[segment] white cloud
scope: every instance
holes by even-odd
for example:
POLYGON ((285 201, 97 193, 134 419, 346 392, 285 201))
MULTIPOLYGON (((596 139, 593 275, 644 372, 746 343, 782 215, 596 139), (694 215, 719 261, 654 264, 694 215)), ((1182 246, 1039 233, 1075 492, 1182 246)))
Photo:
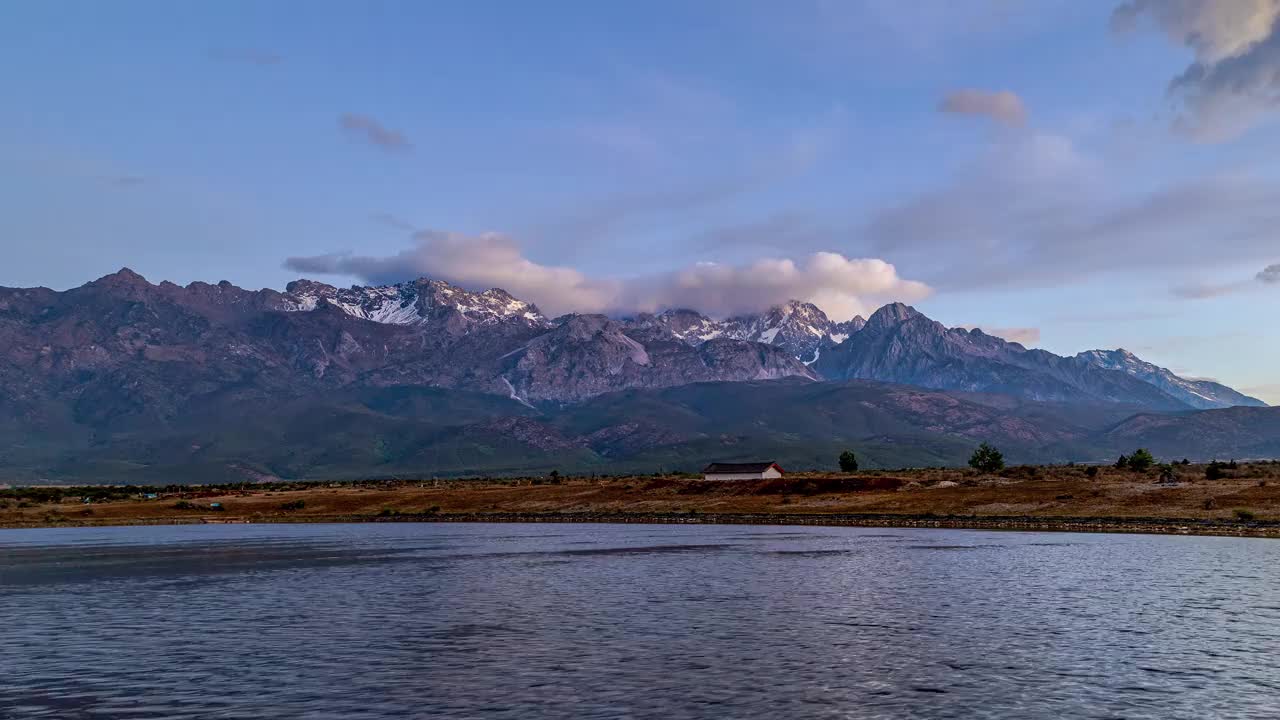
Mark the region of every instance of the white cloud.
POLYGON ((1131 0, 1117 8, 1112 17, 1113 27, 1120 31, 1131 31, 1145 17, 1153 21, 1175 43, 1186 46, 1195 53, 1195 61, 1170 82, 1169 91, 1183 105, 1176 126, 1199 140, 1213 142, 1233 138, 1274 110, 1280 87, 1280 0, 1131 0))
POLYGON ((1257 274, 1256 279, 1265 284, 1280 284, 1280 264, 1272 264, 1257 274))
POLYGON ((867 314, 886 301, 915 302, 932 294, 928 285, 900 278, 894 266, 879 259, 851 259, 832 252, 816 252, 801 260, 766 258, 744 265, 700 263, 678 271, 630 278, 592 278, 573 268, 540 264, 525 257, 512 238, 493 233, 471 236, 454 233, 428 231, 415 234, 415 246, 388 258, 341 254, 288 258, 285 267, 299 272, 350 275, 378 285, 424 275, 474 289, 499 287, 535 303, 551 316, 566 312, 628 313, 686 306, 715 316, 760 310, 791 299, 813 302, 835 319, 844 320, 856 314, 867 314))
POLYGON ((799 262, 789 259, 767 258, 742 266, 702 263, 678 272, 634 280, 627 284, 627 307, 639 310, 653 310, 672 307, 690 307, 715 316, 760 310, 793 299, 812 302, 834 319, 845 320, 858 314, 867 315, 885 302, 892 300, 911 302, 923 299, 931 294, 931 289, 922 283, 901 279, 894 266, 879 259, 851 259, 835 252, 815 252, 799 262))
POLYGON ((990 91, 975 89, 962 89, 949 92, 939 104, 939 111, 948 113, 985 116, 1000 123, 1011 126, 1021 126, 1026 123, 1027 111, 1022 99, 1016 94, 1010 91, 990 91))

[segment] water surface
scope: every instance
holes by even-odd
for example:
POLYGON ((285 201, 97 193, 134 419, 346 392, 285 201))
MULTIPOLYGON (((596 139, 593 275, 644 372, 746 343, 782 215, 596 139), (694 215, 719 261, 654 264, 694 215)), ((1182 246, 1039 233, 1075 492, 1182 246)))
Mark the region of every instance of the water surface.
POLYGON ((618 717, 645 718, 1280 718, 1280 542, 1253 539, 748 526, 363 524, 359 525, 234 525, 0 531, 0 718, 185 718, 618 717))

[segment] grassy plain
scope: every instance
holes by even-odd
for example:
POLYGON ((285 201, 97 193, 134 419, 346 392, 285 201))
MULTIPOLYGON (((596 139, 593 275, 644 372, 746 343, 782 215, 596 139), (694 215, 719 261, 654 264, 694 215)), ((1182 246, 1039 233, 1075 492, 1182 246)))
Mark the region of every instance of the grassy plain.
POLYGON ((1224 471, 1219 479, 1207 479, 1204 465, 1175 466, 1172 478, 1156 469, 1143 473, 1107 468, 1023 466, 990 475, 961 469, 921 469, 834 474, 798 474, 771 481, 710 482, 679 476, 586 477, 310 483, 152 488, 16 488, 0 491, 0 526, 13 527, 231 522, 473 521, 708 522, 1021 528, 1051 530, 1100 530, 1280 536, 1280 463, 1255 463, 1224 471))

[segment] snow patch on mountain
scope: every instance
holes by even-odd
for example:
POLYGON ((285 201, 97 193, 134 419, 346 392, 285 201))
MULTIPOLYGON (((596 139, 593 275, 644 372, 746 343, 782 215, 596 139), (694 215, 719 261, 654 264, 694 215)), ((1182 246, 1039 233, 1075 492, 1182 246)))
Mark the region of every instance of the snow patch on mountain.
POLYGON ((326 304, 350 316, 383 324, 398 325, 421 325, 444 320, 449 312, 457 313, 469 325, 491 325, 515 320, 536 327, 549 327, 550 323, 533 304, 516 299, 505 291, 496 288, 476 293, 436 280, 419 279, 414 281, 385 286, 339 288, 322 283, 306 280, 294 281, 287 286, 281 307, 287 311, 311 312, 326 304))
POLYGON ((859 317, 841 323, 833 322, 814 304, 794 300, 758 314, 741 315, 722 320, 712 319, 692 310, 682 309, 669 310, 656 314, 643 314, 627 321, 627 328, 657 334, 695 346, 720 338, 758 342, 783 348, 796 358, 808 364, 814 362, 822 347, 832 347, 842 342, 864 325, 866 321, 859 317))

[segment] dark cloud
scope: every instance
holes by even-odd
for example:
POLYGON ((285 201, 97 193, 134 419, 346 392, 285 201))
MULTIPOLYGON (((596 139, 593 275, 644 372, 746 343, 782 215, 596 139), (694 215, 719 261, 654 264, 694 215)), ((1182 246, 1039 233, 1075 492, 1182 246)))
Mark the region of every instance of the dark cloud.
POLYGON ((1249 282, 1215 283, 1197 283, 1175 286, 1171 291, 1174 296, 1186 300, 1196 300, 1209 299, 1233 294, 1249 287, 1249 282))
POLYGON ((1192 300, 1208 299, 1247 291, 1256 287, 1255 281, 1265 284, 1280 284, 1280 264, 1274 264, 1265 268, 1254 276, 1253 280, 1245 279, 1224 283, 1196 283, 1178 286, 1171 290, 1176 297, 1192 300))
POLYGON ((1148 18, 1173 41, 1195 52, 1195 60, 1169 83, 1169 93, 1181 105, 1176 127, 1200 140, 1212 142, 1233 138, 1275 111, 1280 90, 1280 0, 1130 0, 1116 9, 1112 17, 1113 29, 1124 32, 1131 31, 1148 18))
POLYGON ((347 113, 340 116, 338 122, 340 128, 350 134, 361 138, 372 144, 391 152, 406 152, 412 148, 411 144, 402 133, 385 127, 375 119, 367 115, 347 113))

